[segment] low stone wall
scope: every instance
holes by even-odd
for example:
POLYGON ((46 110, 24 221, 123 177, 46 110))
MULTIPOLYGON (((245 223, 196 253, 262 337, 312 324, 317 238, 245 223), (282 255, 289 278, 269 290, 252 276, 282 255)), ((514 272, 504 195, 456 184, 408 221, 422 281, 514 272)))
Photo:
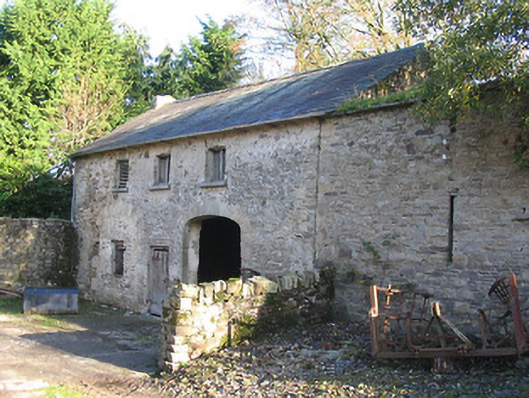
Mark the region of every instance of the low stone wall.
POLYGON ((163 306, 162 337, 160 356, 160 367, 172 370, 181 364, 220 347, 237 343, 242 339, 283 325, 306 321, 322 321, 329 316, 332 297, 332 281, 326 277, 310 273, 281 275, 275 281, 259 276, 247 280, 237 279, 195 285, 177 284, 163 306))
POLYGON ((75 236, 71 221, 60 220, 23 219, 0 218, 0 285, 21 292, 25 286, 71 286, 75 284, 75 275, 73 267, 75 255, 75 236))

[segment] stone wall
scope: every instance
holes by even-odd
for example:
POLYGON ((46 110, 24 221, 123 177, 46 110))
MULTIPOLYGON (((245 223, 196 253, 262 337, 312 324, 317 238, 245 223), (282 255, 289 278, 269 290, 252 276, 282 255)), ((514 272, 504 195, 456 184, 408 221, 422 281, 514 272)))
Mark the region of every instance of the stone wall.
POLYGON ((486 303, 488 289, 496 278, 512 272, 517 274, 523 303, 527 306, 529 283, 529 172, 521 169, 514 163, 513 150, 517 136, 522 133, 520 124, 515 118, 495 119, 482 115, 460 123, 452 129, 447 126, 428 126, 415 119, 405 107, 396 107, 370 112, 360 112, 328 120, 322 127, 318 207, 317 263, 335 268, 337 272, 336 314, 348 319, 366 322, 369 305, 369 283, 426 291, 441 301, 446 312, 463 321, 475 322, 476 309, 486 303))
POLYGON ((151 249, 161 246, 167 249, 169 262, 168 279, 173 286, 178 279, 187 284, 196 284, 201 222, 208 217, 223 216, 240 225, 242 267, 253 269, 268 277, 291 271, 312 271, 325 267, 335 269, 337 282, 335 314, 349 320, 367 322, 370 283, 425 290, 443 302, 446 311, 470 320, 486 297, 489 286, 498 277, 513 271, 517 274, 523 303, 527 302, 529 286, 529 172, 522 170, 513 162, 513 147, 522 130, 516 118, 495 119, 482 114, 451 127, 447 125, 433 126, 420 122, 406 106, 384 106, 370 111, 360 111, 201 136, 86 156, 76 161, 74 221, 80 232, 80 289, 102 301, 140 311, 147 310, 149 302, 148 287, 151 249), (225 147, 227 182, 218 186, 204 186, 208 148, 225 147), (171 154, 169 185, 162 187, 153 186, 157 156, 171 154), (114 191, 116 162, 126 158, 130 163, 129 184, 126 190, 114 191), (116 275, 112 268, 113 241, 124 242, 124 275, 116 275))
POLYGON ((62 220, 21 219, 0 218, 0 285, 20 292, 25 286, 72 286, 75 282, 75 276, 73 271, 75 248, 75 242, 74 233, 71 222, 62 220))
POLYGON ((241 228, 241 253, 242 267, 256 270, 263 275, 312 269, 314 253, 314 239, 319 123, 313 120, 274 127, 263 127, 202 137, 180 139, 176 141, 84 157, 76 160, 75 175, 74 222, 79 233, 80 249, 79 288, 99 300, 143 312, 149 306, 148 275, 152 247, 162 246, 168 249, 169 272, 168 280, 195 284, 198 264, 198 238, 201 220, 208 217, 221 216, 235 221, 241 228), (225 185, 205 186, 207 148, 225 147, 227 181, 225 185), (156 188, 154 181, 157 156, 171 154, 169 185, 156 188), (112 240, 122 241, 126 247, 123 275, 114 275, 112 267, 112 240), (116 162, 121 159, 129 160, 129 181, 127 190, 114 190, 116 162))
POLYGON ((195 285, 177 284, 169 298, 164 301, 162 328, 162 341, 160 351, 160 367, 172 370, 180 365, 205 353, 226 345, 235 344, 242 339, 250 336, 257 332, 264 332, 289 324, 305 321, 319 321, 329 318, 332 287, 325 275, 319 276, 312 273, 294 274, 288 273, 272 281, 260 276, 253 277, 249 280, 235 279, 195 285))

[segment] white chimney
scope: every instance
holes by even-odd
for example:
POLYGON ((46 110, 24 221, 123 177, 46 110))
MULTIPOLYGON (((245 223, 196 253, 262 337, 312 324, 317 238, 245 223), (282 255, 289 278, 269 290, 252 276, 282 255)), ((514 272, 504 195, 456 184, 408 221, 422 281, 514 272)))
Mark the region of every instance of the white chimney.
POLYGON ((176 102, 176 99, 169 95, 156 95, 151 102, 151 109, 158 109, 164 106, 164 105, 176 102))

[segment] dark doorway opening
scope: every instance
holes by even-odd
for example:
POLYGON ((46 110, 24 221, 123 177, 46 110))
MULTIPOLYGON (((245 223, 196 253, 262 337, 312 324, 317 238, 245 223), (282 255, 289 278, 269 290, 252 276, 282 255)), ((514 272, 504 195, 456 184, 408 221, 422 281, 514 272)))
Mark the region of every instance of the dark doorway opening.
POLYGON ((199 252, 198 283, 220 280, 226 280, 240 277, 241 273, 240 226, 237 223, 227 218, 221 217, 206 219, 202 221, 199 242, 199 252))

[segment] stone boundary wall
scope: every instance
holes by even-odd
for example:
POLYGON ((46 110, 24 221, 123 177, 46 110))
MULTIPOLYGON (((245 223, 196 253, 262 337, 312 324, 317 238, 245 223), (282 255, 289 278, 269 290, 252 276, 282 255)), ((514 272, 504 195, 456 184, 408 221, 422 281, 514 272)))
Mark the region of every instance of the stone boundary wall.
POLYGON ((495 303, 486 294, 495 280, 512 272, 517 276, 524 318, 529 319, 529 207, 529 174, 513 161, 513 150, 523 133, 519 119, 507 117, 500 119, 484 113, 458 122, 455 126, 441 125, 429 126, 413 118, 405 107, 388 107, 383 109, 352 113, 326 120, 322 127, 315 267, 326 266, 336 268, 336 286, 335 315, 341 319, 368 324, 369 284, 427 293, 441 302, 442 310, 451 320, 477 327, 478 309, 495 303))
POLYGON ((332 297, 332 281, 324 274, 318 275, 309 272, 301 274, 288 274, 277 277, 274 281, 261 276, 255 276, 247 280, 237 279, 207 283, 197 285, 178 283, 163 304, 162 337, 160 352, 160 366, 171 371, 184 363, 201 355, 227 345, 231 345, 258 332, 264 332, 283 325, 306 321, 313 322, 326 320, 330 313, 332 297))
POLYGON ((73 268, 75 253, 75 235, 71 221, 52 219, 22 219, 0 218, 0 286, 18 291, 22 291, 27 286, 71 286, 76 283, 73 268))

